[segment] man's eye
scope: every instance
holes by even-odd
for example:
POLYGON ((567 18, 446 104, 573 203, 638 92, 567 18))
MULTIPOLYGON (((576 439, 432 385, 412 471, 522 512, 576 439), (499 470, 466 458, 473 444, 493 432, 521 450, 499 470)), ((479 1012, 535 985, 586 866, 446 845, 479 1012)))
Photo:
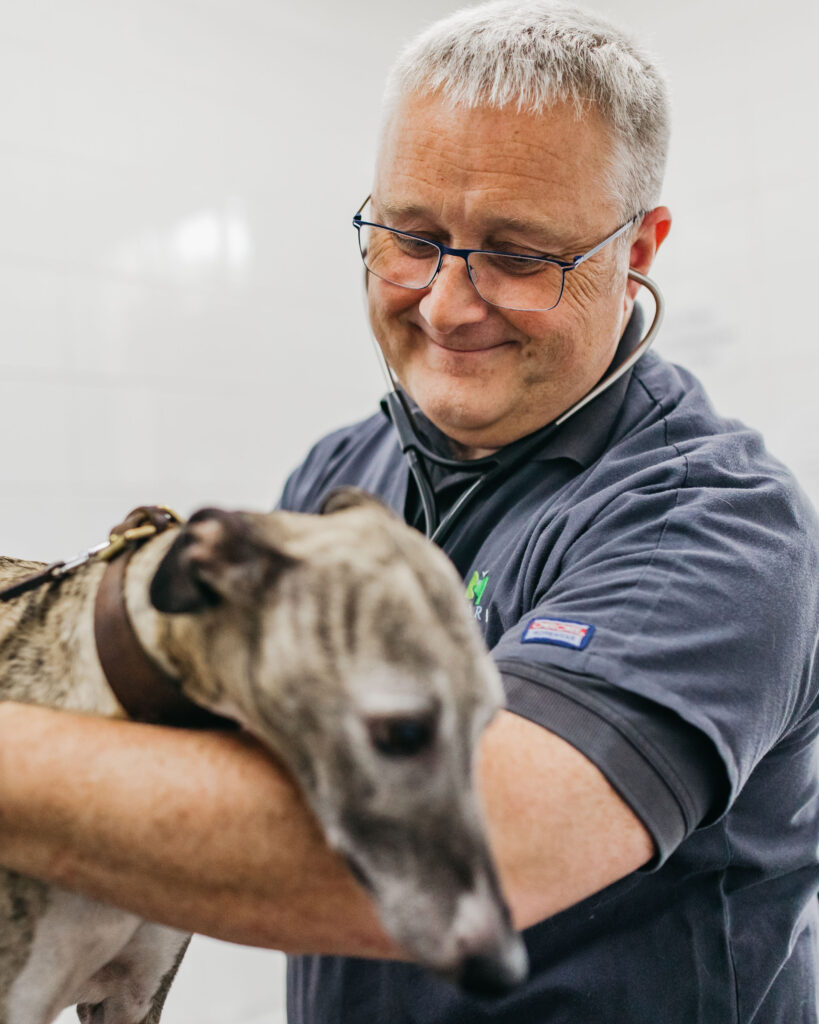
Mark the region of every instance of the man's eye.
POLYGON ((414 755, 429 747, 434 737, 435 723, 432 715, 422 717, 380 717, 368 719, 368 727, 371 740, 375 748, 381 753, 390 757, 405 757, 414 755))
POLYGON ((438 250, 435 246, 420 239, 413 238, 400 235, 392 235, 393 242, 400 250, 404 254, 416 258, 426 259, 437 258, 438 254, 438 250))
POLYGON ((549 263, 541 259, 507 255, 488 255, 484 258, 492 268, 503 273, 515 276, 524 276, 539 272, 549 267, 549 263))

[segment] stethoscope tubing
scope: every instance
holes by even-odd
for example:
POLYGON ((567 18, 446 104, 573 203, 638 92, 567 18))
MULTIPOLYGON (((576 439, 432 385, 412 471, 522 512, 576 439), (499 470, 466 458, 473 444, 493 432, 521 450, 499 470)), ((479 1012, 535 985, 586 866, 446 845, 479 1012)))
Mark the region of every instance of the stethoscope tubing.
POLYGON ((442 548, 458 518, 480 493, 490 487, 498 478, 511 472, 520 465, 550 437, 564 423, 609 388, 635 365, 653 344, 663 320, 665 303, 660 290, 653 280, 630 268, 627 275, 651 292, 655 305, 653 320, 640 343, 629 356, 585 395, 549 424, 496 455, 467 462, 442 456, 430 449, 420 437, 414 425, 411 412, 398 388, 390 367, 382 360, 391 389, 385 398, 387 410, 396 432, 410 471, 417 485, 424 515, 426 536, 442 548), (443 518, 439 520, 433 488, 423 467, 422 458, 440 467, 456 469, 487 467, 485 471, 463 492, 443 518))

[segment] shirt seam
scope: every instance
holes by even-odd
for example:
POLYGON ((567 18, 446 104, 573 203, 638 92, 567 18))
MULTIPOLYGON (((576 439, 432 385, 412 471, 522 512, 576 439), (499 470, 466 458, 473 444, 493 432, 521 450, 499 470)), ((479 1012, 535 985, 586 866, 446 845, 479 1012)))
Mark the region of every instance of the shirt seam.
POLYGON ((719 886, 724 932, 726 936, 726 941, 732 986, 734 1024, 740 1024, 740 990, 739 973, 737 968, 731 921, 730 905, 725 888, 728 870, 733 860, 733 849, 727 827, 723 826, 722 835, 725 848, 725 864, 722 869, 720 879, 719 886))
MULTIPOLYGON (((639 587, 652 566, 666 534, 672 516, 678 508, 681 491, 688 487, 690 468, 689 459, 676 443, 669 441, 669 430, 668 417, 662 401, 656 397, 640 375, 636 371, 633 377, 661 413, 665 445, 671 448, 682 461, 681 479, 674 489, 674 498, 673 503, 665 514, 654 544, 638 576, 629 587, 628 596, 624 597, 620 614, 613 622, 613 628, 622 628, 623 619, 629 609, 631 596, 639 587)), ((650 607, 645 608, 640 623, 644 621, 653 610, 665 588, 663 587, 650 607)), ((632 634, 640 629, 640 625, 636 623, 627 632, 632 634)))

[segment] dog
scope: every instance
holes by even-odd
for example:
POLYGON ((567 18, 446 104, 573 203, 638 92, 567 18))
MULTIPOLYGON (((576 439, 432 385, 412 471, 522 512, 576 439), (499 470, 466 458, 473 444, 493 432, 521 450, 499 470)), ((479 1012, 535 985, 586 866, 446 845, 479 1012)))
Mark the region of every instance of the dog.
MULTIPOLYGON (((115 695, 105 663, 125 656, 126 639, 106 637, 99 620, 103 591, 116 590, 139 655, 164 677, 178 699, 218 724, 228 719, 263 742, 291 772, 327 838, 368 892, 387 932, 415 961, 472 990, 502 991, 524 978, 526 949, 512 926, 489 850, 473 773, 474 754, 481 732, 502 703, 501 683, 463 597, 463 583, 443 553, 371 498, 349 487, 331 496, 321 515, 204 511, 152 537, 121 563, 118 583, 110 584, 114 564, 90 560, 72 573, 0 605, 0 698, 110 716, 163 720, 163 710, 133 715, 144 694, 115 695)), ((49 1024, 63 1008, 76 1004, 82 1024, 157 1024, 168 989, 190 936, 35 879, 0 869, 0 1024, 49 1024)), ((42 564, 0 558, 0 586, 43 571, 42 564)))

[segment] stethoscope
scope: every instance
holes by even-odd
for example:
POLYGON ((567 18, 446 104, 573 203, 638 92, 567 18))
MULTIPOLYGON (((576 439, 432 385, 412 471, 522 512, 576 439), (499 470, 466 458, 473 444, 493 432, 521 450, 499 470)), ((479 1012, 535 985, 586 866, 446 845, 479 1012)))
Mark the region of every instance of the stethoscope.
POLYGON ((654 299, 655 309, 653 320, 640 343, 628 357, 585 395, 549 424, 493 454, 474 460, 461 460, 444 457, 428 447, 421 438, 413 420, 413 414, 379 346, 374 344, 389 390, 384 399, 385 408, 395 430, 404 456, 418 489, 424 518, 424 533, 436 544, 443 546, 460 516, 483 493, 489 490, 496 481, 522 464, 564 423, 614 384, 646 353, 654 341, 663 318, 665 304, 660 290, 652 280, 631 268, 627 275, 648 290, 654 299), (461 494, 444 516, 440 518, 433 487, 421 459, 444 468, 462 471, 466 469, 478 473, 477 477, 461 494))

